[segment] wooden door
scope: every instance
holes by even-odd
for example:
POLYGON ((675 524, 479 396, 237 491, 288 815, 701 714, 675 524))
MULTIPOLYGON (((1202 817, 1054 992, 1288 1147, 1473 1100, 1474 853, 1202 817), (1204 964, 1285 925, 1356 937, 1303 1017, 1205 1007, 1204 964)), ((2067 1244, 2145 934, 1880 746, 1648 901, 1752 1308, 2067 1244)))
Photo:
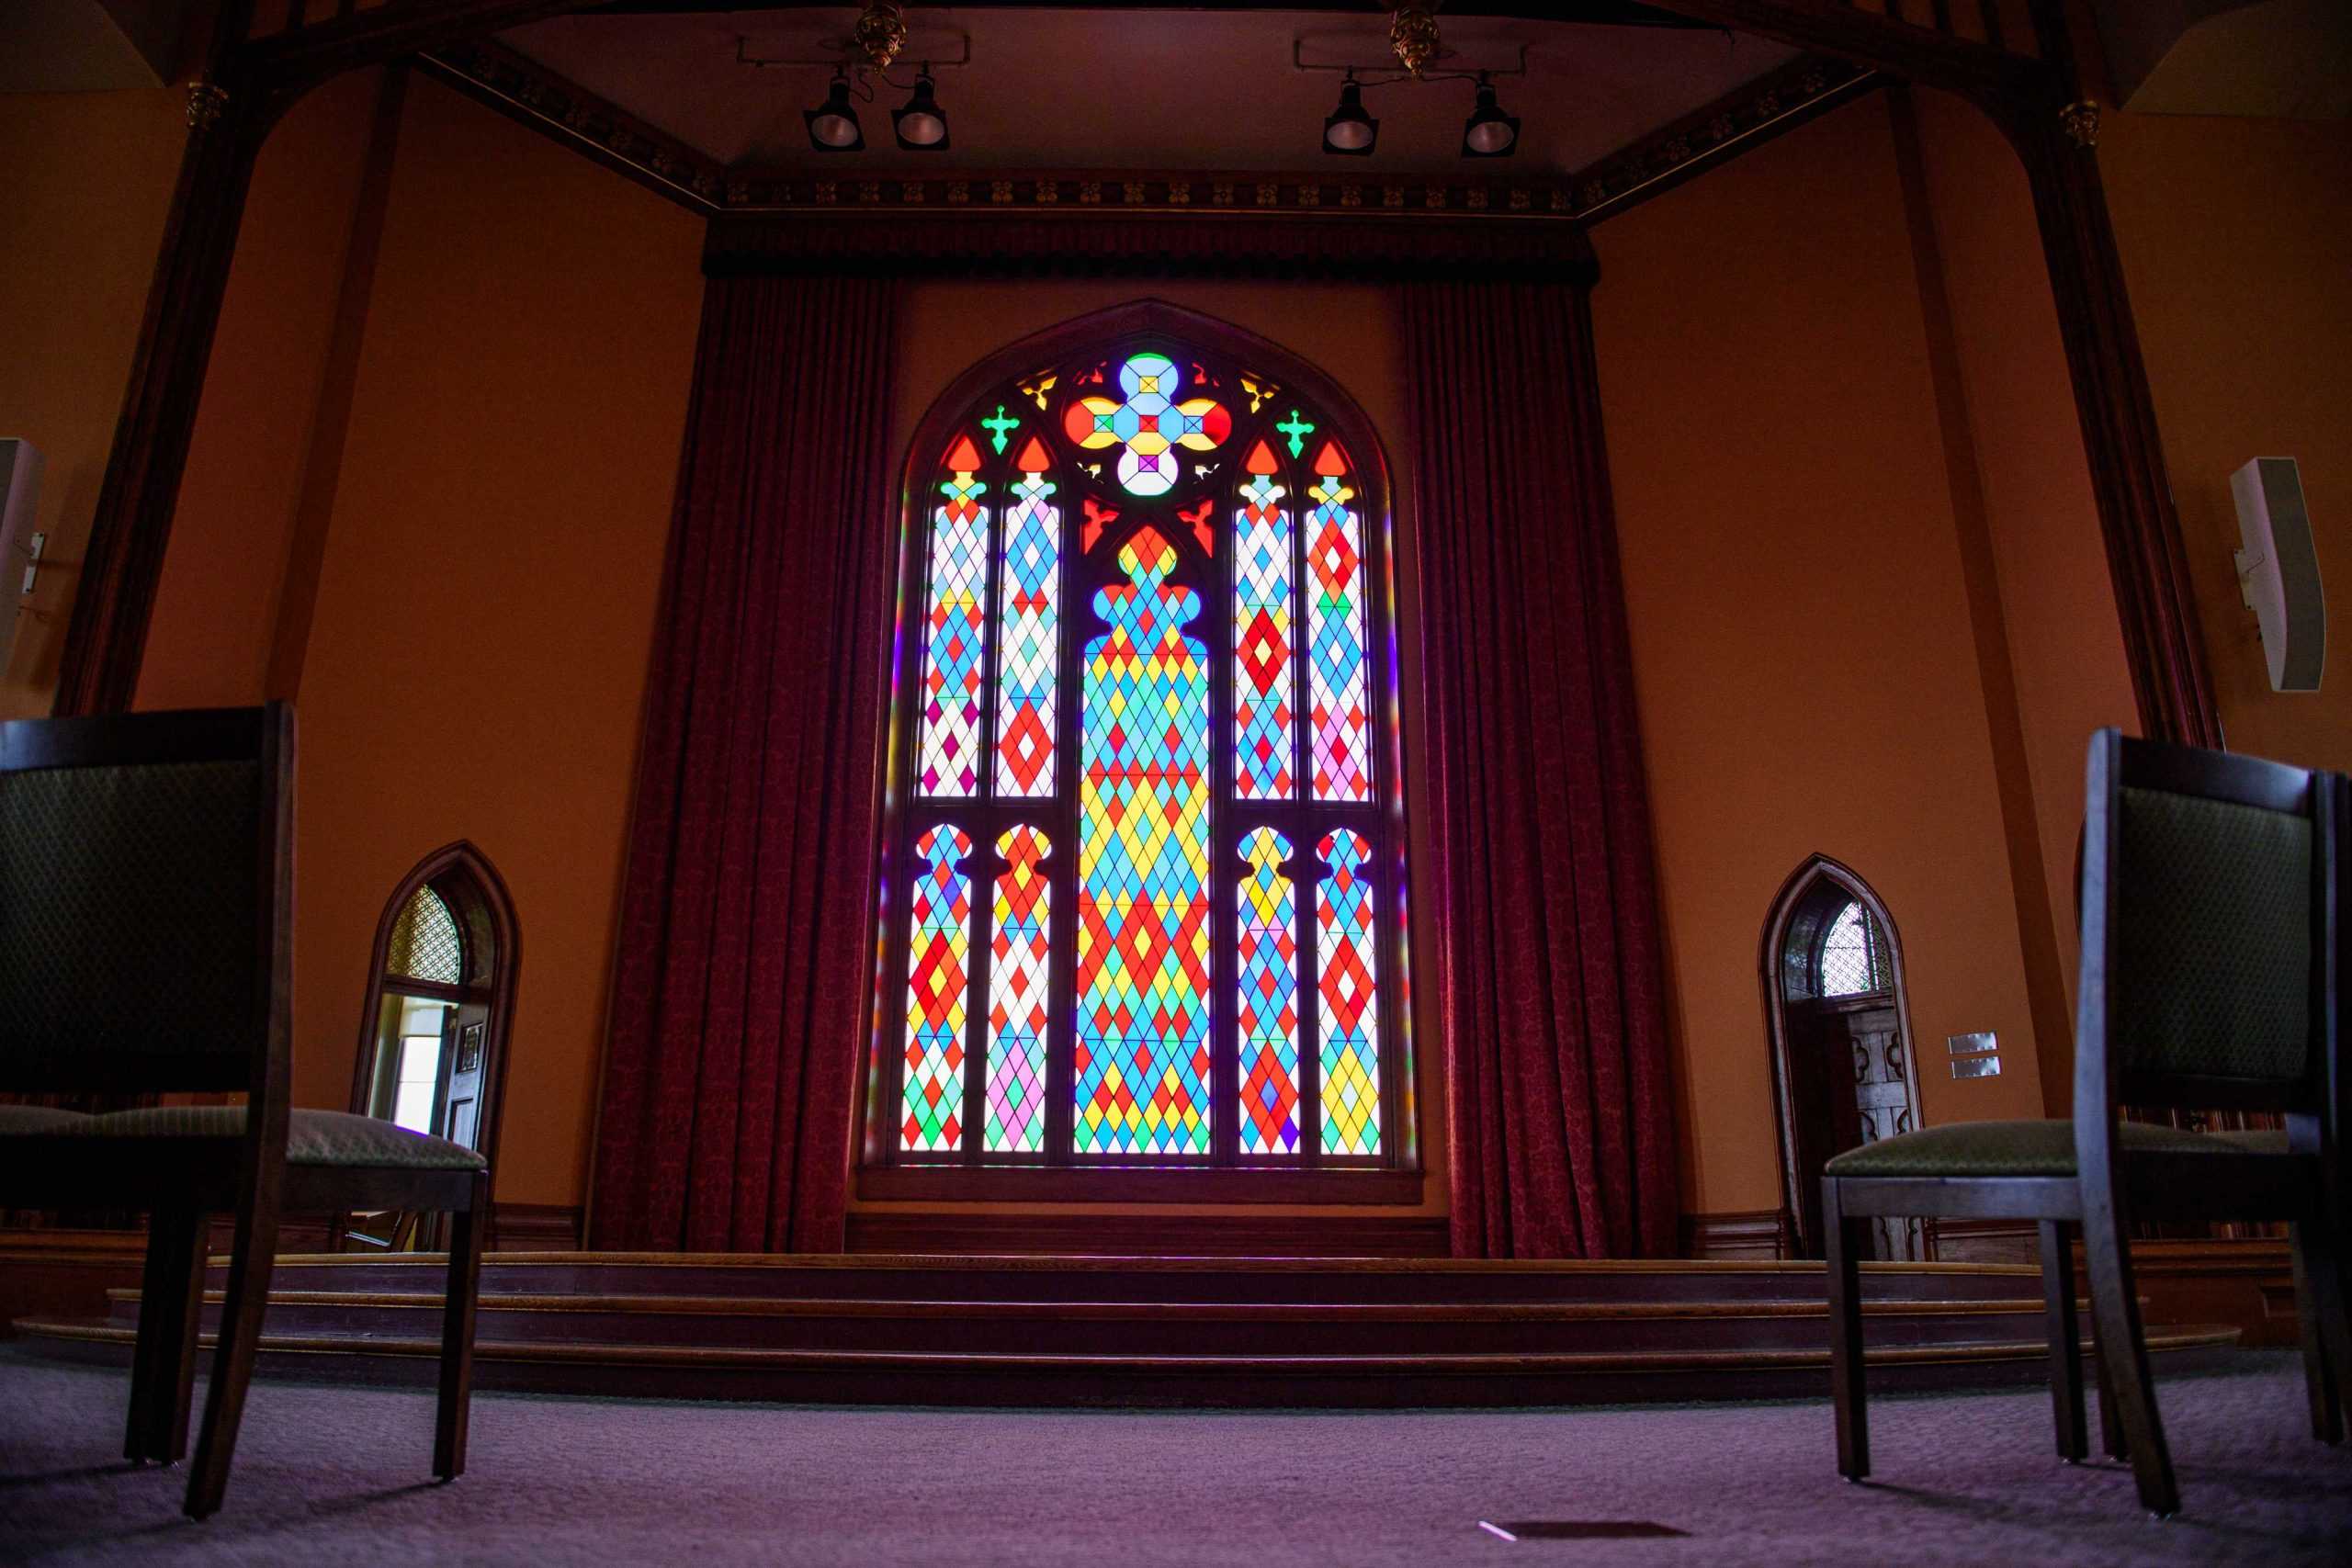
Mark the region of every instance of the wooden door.
MULTIPOLYGON (((1914 1131, 1916 1120, 1907 1067, 1907 1043, 1903 1038, 1896 1009, 1883 998, 1867 1004, 1850 1005, 1838 1016, 1850 1066, 1850 1107, 1844 1130, 1851 1140, 1841 1146, 1849 1148, 1914 1131)), ((1872 1222, 1874 1258, 1894 1260, 1922 1260, 1925 1256, 1922 1223, 1918 1218, 1878 1217, 1872 1222)))
MULTIPOLYGON (((1898 1010, 1887 996, 1839 1000, 1806 1000, 1788 1004, 1786 1026, 1792 1072, 1790 1102, 1796 1120, 1792 1142, 1800 1167, 1796 1195, 1808 1253, 1819 1256, 1819 1180, 1826 1160, 1853 1147, 1915 1130, 1916 1116, 1898 1010)), ((1917 1219, 1882 1218, 1873 1222, 1872 1258, 1894 1260, 1922 1260, 1926 1257, 1921 1224, 1917 1219)))
POLYGON ((447 1077, 436 1125, 439 1135, 469 1148, 479 1148, 481 1100, 485 1055, 484 1043, 487 1023, 487 1008, 480 1003, 466 1003, 452 1009, 447 1016, 445 1044, 447 1077))

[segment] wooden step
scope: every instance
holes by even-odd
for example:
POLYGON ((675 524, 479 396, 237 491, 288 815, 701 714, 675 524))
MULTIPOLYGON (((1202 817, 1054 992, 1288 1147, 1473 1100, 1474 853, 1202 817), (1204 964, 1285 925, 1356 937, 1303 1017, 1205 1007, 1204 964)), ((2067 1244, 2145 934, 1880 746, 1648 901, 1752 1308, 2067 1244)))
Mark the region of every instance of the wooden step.
MULTIPOLYGON (((484 1260, 481 1289, 487 1292, 526 1295, 656 1293, 761 1298, 1271 1303, 1668 1301, 1819 1301, 1826 1294, 1820 1263, 1678 1261, 1498 1261, 1455 1259, 1273 1259, 548 1253, 489 1255, 484 1260)), ((2039 1270, 2029 1266, 1967 1264, 1865 1265, 1862 1274, 1865 1299, 2008 1299, 2039 1293, 2039 1270)), ((287 1256, 276 1262, 274 1288, 367 1292, 433 1290, 444 1263, 437 1254, 287 1256)), ((216 1259, 214 1280, 225 1278, 226 1259, 216 1259)))
MULTIPOLYGON (((1627 1350, 1531 1354, 1140 1356, 774 1348, 567 1341, 542 1343, 481 1340, 477 1347, 478 1386, 514 1390, 862 1404, 1282 1406, 1528 1405, 1747 1397, 1819 1397, 1826 1392, 1826 1349, 1627 1350)), ((264 1373, 414 1383, 430 1382, 439 1349, 436 1338, 264 1333, 261 1349, 264 1373)), ((1931 1346, 1874 1346, 1866 1352, 1874 1388, 1910 1390, 2039 1382, 2047 1361, 2039 1341, 1964 1341, 1931 1346)), ((23 1320, 16 1326, 35 1347, 122 1364, 136 1333, 110 1321, 23 1320)), ((2198 1326, 2151 1334, 2148 1348, 2165 1371, 2228 1351, 2240 1337, 2235 1328, 2198 1326)))
MULTIPOLYGON (((1453 1260, 614 1255, 494 1255, 484 1264, 476 1342, 485 1386, 560 1391, 901 1403, 1308 1404, 1550 1404, 1601 1400, 1819 1395, 1826 1382, 1826 1280, 1819 1264, 1500 1263, 1453 1260)), ((438 1346, 445 1260, 435 1255, 289 1257, 277 1260, 264 1329, 264 1367, 337 1378, 425 1381, 438 1346)), ((2037 1379, 2046 1359, 2038 1270, 2012 1266, 1883 1265, 1865 1269, 1863 1308, 1872 1362, 1898 1388, 2037 1379)), ((18 1331, 43 1352, 121 1359, 135 1338, 140 1292, 116 1289, 106 1317, 24 1319, 18 1331)), ((2165 1354, 2205 1352, 2230 1342, 2233 1330, 2159 1335, 2165 1354)), ((216 1265, 201 1326, 216 1322, 224 1271, 216 1265)))
MULTIPOLYGON (((1085 1354, 1343 1354, 1818 1348, 1826 1344, 1826 1302, 1392 1303, 1259 1303, 908 1301, 626 1294, 530 1295, 487 1292, 478 1302, 481 1341, 672 1344, 845 1350, 930 1349, 1016 1354, 1042 1347, 1085 1354)), ((274 1332, 378 1338, 430 1336, 440 1319, 438 1292, 272 1291, 266 1325, 274 1332)), ((2040 1338, 2044 1325, 2039 1299, 1868 1302, 1869 1337, 1890 1345, 2040 1338)), ((141 1296, 133 1289, 108 1292, 116 1325, 135 1328, 141 1296)), ((220 1295, 208 1292, 205 1325, 215 1322, 220 1295)))

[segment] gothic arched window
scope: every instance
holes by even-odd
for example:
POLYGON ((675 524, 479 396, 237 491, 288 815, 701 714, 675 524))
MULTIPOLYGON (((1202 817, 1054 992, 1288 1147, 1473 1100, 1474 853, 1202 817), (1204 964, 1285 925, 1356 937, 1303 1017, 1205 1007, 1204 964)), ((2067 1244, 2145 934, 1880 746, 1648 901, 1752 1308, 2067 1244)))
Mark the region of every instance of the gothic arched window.
POLYGON ((876 1139, 892 1163, 1327 1167, 1395 1166, 1411 1095, 1403 1046, 1402 895, 1384 477, 1367 432, 1262 368, 1159 333, 1130 335, 1030 367, 966 403, 915 457, 898 676, 876 1139))

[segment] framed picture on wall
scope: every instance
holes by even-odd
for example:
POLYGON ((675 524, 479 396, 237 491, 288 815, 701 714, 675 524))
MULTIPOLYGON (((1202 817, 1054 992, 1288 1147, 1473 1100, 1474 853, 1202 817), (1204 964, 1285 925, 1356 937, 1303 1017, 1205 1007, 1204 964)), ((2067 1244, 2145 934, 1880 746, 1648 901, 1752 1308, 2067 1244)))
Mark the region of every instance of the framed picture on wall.
POLYGON ((459 1032, 457 1056, 453 1073, 460 1075, 479 1070, 481 1064, 485 1024, 478 1021, 463 1026, 459 1032))

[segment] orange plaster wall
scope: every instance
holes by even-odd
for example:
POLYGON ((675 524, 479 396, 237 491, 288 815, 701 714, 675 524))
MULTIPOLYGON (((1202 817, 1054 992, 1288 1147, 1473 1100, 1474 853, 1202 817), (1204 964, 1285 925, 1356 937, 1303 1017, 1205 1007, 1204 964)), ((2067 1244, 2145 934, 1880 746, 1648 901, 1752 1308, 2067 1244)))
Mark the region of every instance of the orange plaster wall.
POLYGON ((2352 534, 2352 121, 2306 122, 2109 113, 2103 121, 2098 153, 2150 380, 2224 729, 2232 749, 2312 766, 2352 767, 2352 555, 2344 546, 2352 534), (2314 534, 2333 643, 2320 694, 2273 694, 2252 613, 2243 606, 2231 554, 2241 543, 2228 475, 2256 455, 2299 458, 2314 534))
POLYGON ((1915 95, 1934 220, 1996 560, 2057 953, 2071 1004, 2077 954, 2073 880, 2088 737, 2099 727, 2139 728, 2109 574, 2048 276, 2023 168, 1993 122, 1955 96, 1923 91, 1915 95))
POLYGON ((582 1201, 639 712, 698 319, 702 224, 682 210, 433 82, 411 81, 300 697, 296 1051, 298 1104, 341 1107, 346 1100, 374 926, 393 884, 429 851, 461 837, 472 840, 502 872, 515 899, 525 949, 499 1161, 502 1201, 549 1203, 582 1201))
MULTIPOLYGON (((34 527, 48 536, 48 560, 0 674, 0 718, 46 716, 52 699, 68 615, 187 135, 185 94, 171 90, 62 94, 0 94, 0 434, 29 439, 44 453, 45 468, 34 527)), ((13 580, 0 597, 0 614, 12 613, 19 602, 13 580)))
POLYGON ((1689 1212, 1773 1210, 1781 1201, 1758 950, 1770 902, 1785 878, 1815 851, 1838 858, 1866 878, 1890 907, 1904 948, 1927 1122, 2040 1113, 2037 1066, 1988 739, 1904 209, 1884 106, 1866 99, 1600 227, 1594 236, 1603 272, 1592 301, 1661 879, 1689 1212), (1989 1028, 2003 1040, 2002 1077, 1956 1081, 1941 1072, 1944 1035, 1989 1028))
MULTIPOLYGON (((1139 299, 1157 299, 1211 315, 1270 340, 1311 362, 1359 402, 1385 445, 1397 520, 1400 626, 1412 624, 1415 587, 1411 571, 1408 405, 1401 336, 1393 294, 1374 286, 1228 283, 1184 280, 921 283, 905 289, 891 450, 901 460, 917 425, 951 380, 996 349, 1069 319, 1139 299)), ((1442 1082, 1432 1032, 1424 1018, 1415 1031, 1420 1158, 1427 1174, 1421 1214, 1446 1212, 1442 1082)), ((1414 854, 1427 840, 1419 804, 1427 799, 1413 740, 1418 672, 1415 649, 1408 637, 1399 656, 1407 739, 1406 790, 1414 854)), ((1427 897, 1414 905, 1416 951, 1430 953, 1427 897)), ((1246 1212, 1259 1214, 1316 1212, 1252 1205, 1246 1212)), ((1053 1205, 988 1205, 981 1209, 1048 1211, 1053 1205)), ((910 1205, 854 1202, 853 1207, 880 1211, 910 1205)), ((1183 1206, 1184 1213, 1216 1213, 1217 1205, 1183 1206)), ((1424 1000, 1433 994, 1425 983, 1416 992, 1424 1000)))
POLYGON ((288 546, 323 374, 381 73, 369 71, 341 75, 299 101, 272 133, 257 161, 174 521, 141 672, 136 705, 151 709, 252 704, 264 698, 288 546))

